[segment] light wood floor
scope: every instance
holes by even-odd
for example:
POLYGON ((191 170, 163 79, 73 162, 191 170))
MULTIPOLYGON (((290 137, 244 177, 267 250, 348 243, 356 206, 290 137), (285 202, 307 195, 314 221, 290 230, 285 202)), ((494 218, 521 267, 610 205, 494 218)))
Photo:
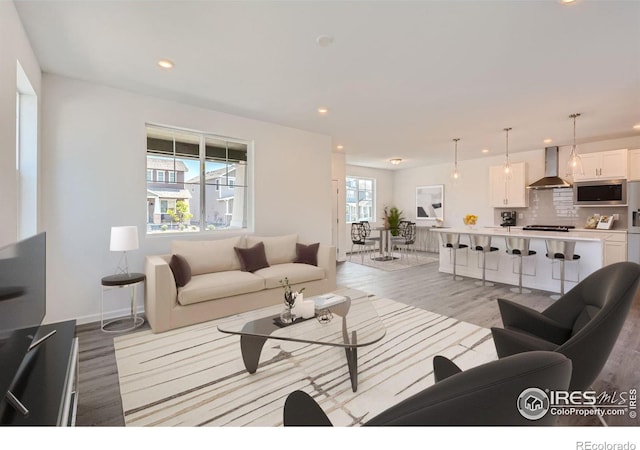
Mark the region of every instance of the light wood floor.
MULTIPOLYGON (((511 286, 497 284, 493 287, 479 287, 470 279, 453 282, 451 275, 439 273, 437 262, 394 272, 390 272, 353 263, 347 262, 338 264, 337 279, 339 286, 347 286, 392 299, 475 324, 484 327, 501 326, 496 299, 501 296, 541 310, 551 304, 548 292, 536 291, 530 294, 515 294, 509 291, 511 286)), ((113 344, 113 336, 101 332, 99 323, 77 326, 77 333, 80 343, 78 426, 124 426, 113 344)), ((638 386, 640 369, 640 303, 636 300, 608 362, 593 387, 597 391, 624 391, 638 386)), ((597 419, 572 417, 559 419, 558 425, 601 425, 597 419)), ((638 419, 633 420, 626 416, 606 418, 608 425, 638 426, 638 419)))

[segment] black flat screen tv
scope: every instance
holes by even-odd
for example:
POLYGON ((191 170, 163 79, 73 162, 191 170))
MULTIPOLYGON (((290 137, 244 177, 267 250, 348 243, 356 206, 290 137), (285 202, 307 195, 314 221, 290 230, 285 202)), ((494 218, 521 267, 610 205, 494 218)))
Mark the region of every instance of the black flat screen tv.
POLYGON ((0 248, 0 404, 4 406, 6 393, 10 388, 42 322, 46 311, 46 237, 44 232, 37 235, 7 246, 0 248))

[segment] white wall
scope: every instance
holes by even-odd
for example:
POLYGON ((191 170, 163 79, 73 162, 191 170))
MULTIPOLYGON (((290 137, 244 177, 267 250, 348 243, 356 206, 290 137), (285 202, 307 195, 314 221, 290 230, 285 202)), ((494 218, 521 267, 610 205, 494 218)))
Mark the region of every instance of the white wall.
MULTIPOLYGON (((108 251, 110 227, 117 225, 137 225, 140 231, 140 250, 131 253, 129 261, 133 271, 143 272, 144 255, 169 253, 172 236, 145 237, 146 210, 145 155, 146 142, 145 121, 209 132, 255 141, 255 232, 259 235, 298 233, 301 241, 330 243, 331 239, 331 138, 325 136, 150 97, 58 76, 45 74, 43 78, 42 137, 44 198, 48 240, 48 309, 46 322, 75 318, 82 322, 99 320, 100 308, 100 279, 113 273, 119 256, 108 251)), ((106 305, 106 311, 126 312, 127 300, 123 293, 106 305)))
MULTIPOLYGON (((493 155, 486 157, 458 162, 458 167, 461 177, 454 184, 451 175, 453 169, 452 164, 445 164, 405 169, 395 172, 393 188, 394 192, 394 201, 399 208, 403 209, 409 220, 414 220, 418 224, 432 225, 430 221, 416 220, 416 187, 444 184, 444 226, 453 227, 463 226, 462 218, 467 214, 474 214, 478 216, 478 226, 494 225, 494 214, 493 209, 490 205, 489 190, 489 166, 498 165, 504 163, 504 155, 493 155)), ((517 162, 526 161, 528 170, 528 183, 544 176, 544 150, 539 150, 510 155, 511 162, 517 162)))
POLYGON ((2 211, 2 220, 0 220, 0 246, 16 241, 17 237, 18 216, 17 212, 18 184, 16 173, 16 97, 17 75, 17 60, 21 64, 37 96, 40 97, 41 87, 41 71, 17 13, 13 1, 0 1, 0 211, 2 211))

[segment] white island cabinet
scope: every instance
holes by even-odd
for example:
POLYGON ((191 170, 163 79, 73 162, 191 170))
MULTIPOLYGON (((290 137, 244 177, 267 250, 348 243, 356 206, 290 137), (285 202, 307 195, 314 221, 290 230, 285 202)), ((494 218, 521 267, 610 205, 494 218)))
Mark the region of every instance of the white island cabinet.
MULTIPOLYGON (((565 292, 569 291, 581 280, 604 265, 603 259, 605 236, 597 233, 580 231, 560 232, 528 231, 513 227, 509 229, 500 227, 479 227, 474 229, 462 228, 434 228, 433 232, 460 233, 460 243, 469 245, 469 234, 492 235, 491 246, 500 250, 486 254, 486 280, 517 286, 519 265, 518 258, 506 253, 506 237, 511 236, 530 238, 530 249, 536 252, 534 256, 523 257, 523 287, 553 292, 560 292, 560 262, 546 257, 546 239, 551 239, 575 241, 575 254, 580 255, 580 259, 576 261, 567 261, 565 267, 565 292)), ((482 279, 482 261, 480 252, 465 248, 457 250, 456 271, 458 276, 482 279)), ((441 247, 439 271, 446 273, 453 273, 453 251, 441 247)))

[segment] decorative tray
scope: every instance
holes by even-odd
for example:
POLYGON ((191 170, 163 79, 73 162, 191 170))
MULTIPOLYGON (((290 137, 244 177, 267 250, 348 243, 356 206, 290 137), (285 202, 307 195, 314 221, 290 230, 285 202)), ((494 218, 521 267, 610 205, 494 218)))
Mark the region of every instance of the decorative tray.
POLYGON ((297 317, 290 323, 284 323, 279 316, 277 316, 273 319, 273 323, 280 328, 289 326, 315 318, 315 317, 308 318, 306 319, 301 317, 297 317))

